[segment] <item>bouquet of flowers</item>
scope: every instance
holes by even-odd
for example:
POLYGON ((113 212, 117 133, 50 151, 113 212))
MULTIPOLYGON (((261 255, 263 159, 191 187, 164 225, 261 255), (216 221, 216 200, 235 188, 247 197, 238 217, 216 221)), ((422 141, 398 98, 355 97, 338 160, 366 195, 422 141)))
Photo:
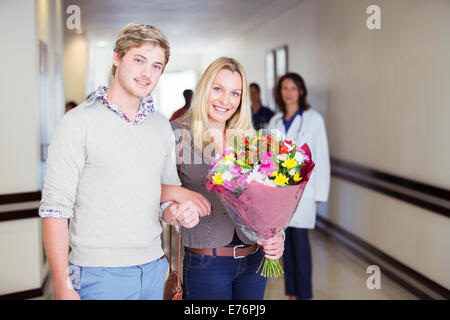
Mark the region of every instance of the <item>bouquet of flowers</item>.
MULTIPOLYGON (((207 190, 214 190, 225 207, 232 220, 249 239, 255 242, 268 240, 285 230, 293 216, 314 167, 311 157, 311 153, 307 143, 300 147, 287 140, 277 140, 260 130, 254 137, 247 136, 241 141, 235 139, 233 147, 227 148, 220 157, 211 164, 207 180, 207 190)), ((277 277, 284 273, 279 261, 264 258, 257 272, 262 269, 261 276, 277 277)))

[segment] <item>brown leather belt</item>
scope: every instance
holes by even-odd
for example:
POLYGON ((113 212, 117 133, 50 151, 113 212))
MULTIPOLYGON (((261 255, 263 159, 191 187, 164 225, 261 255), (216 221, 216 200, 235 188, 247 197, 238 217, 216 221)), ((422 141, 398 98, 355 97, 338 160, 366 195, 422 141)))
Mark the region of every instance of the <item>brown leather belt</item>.
POLYGON ((213 256, 227 256, 234 257, 235 259, 239 258, 243 258, 251 254, 255 253, 258 249, 258 245, 254 244, 248 246, 240 245, 232 247, 224 247, 212 249, 205 249, 185 248, 193 253, 204 255, 213 256))

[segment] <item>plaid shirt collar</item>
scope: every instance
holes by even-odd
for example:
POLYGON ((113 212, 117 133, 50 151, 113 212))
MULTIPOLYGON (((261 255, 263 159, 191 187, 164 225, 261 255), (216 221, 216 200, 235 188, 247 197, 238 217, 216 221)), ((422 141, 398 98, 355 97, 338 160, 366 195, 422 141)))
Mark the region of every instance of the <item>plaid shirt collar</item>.
MULTIPOLYGON (((85 104, 87 106, 93 105, 95 101, 100 100, 102 104, 106 106, 111 110, 117 114, 123 119, 124 119, 128 122, 132 122, 131 121, 119 107, 108 100, 107 93, 107 88, 104 86, 99 86, 89 97, 85 104)), ((151 96, 147 96, 147 97, 140 99, 140 107, 137 115, 135 121, 135 125, 141 124, 150 113, 156 111, 153 104, 153 100, 151 96)))

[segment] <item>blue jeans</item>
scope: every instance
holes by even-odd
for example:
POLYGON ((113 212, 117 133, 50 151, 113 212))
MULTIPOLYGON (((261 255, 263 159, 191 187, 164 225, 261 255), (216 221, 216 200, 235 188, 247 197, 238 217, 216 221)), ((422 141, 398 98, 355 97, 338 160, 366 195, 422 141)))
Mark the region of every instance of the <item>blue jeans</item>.
POLYGON ((183 264, 183 292, 185 300, 262 300, 264 297, 267 279, 256 272, 264 256, 262 248, 254 253, 242 258, 202 255, 193 253, 186 249, 183 264))
POLYGON ((308 229, 297 228, 293 227, 288 227, 285 232, 285 248, 283 257, 285 276, 285 286, 286 294, 290 296, 296 296, 300 299, 312 299, 312 263, 311 250, 308 235, 308 229))
POLYGON ((86 267, 70 264, 69 271, 72 284, 82 300, 162 300, 166 273, 168 269, 168 260, 164 257, 145 264, 126 267, 86 267))

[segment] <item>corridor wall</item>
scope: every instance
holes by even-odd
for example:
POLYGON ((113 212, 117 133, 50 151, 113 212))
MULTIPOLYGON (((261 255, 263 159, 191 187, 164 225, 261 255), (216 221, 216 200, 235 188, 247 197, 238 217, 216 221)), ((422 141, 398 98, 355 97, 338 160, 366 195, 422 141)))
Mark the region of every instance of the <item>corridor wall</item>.
MULTIPOLYGON (((448 140, 450 136, 450 90, 450 74, 448 30, 450 30, 450 3, 444 0, 424 1, 417 0, 375 1, 345 0, 340 1, 311 0, 302 2, 263 24, 223 42, 221 47, 203 56, 204 68, 217 56, 231 56, 238 59, 245 66, 250 82, 264 83, 264 57, 269 50, 284 45, 288 46, 288 71, 298 72, 304 77, 309 91, 309 101, 325 118, 332 159, 346 162, 438 188, 445 197, 450 187, 450 150, 448 140), (381 10, 381 30, 371 30, 367 27, 368 5, 378 5, 381 10)), ((328 206, 319 207, 319 215, 353 234, 422 275, 446 288, 450 288, 450 220, 448 214, 448 203, 441 199, 443 209, 439 213, 344 180, 334 174, 328 206)))

